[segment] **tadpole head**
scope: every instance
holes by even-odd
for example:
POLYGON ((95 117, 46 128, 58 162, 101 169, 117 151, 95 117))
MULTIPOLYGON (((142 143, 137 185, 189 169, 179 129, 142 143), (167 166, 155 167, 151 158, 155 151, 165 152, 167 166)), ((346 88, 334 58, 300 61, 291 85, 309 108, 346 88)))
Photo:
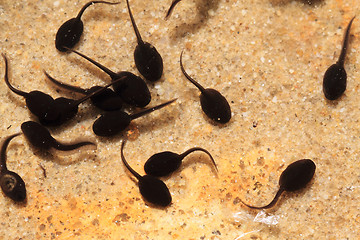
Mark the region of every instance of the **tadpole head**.
MULTIPOLYGON (((113 111, 118 110, 122 108, 123 104, 122 98, 112 90, 107 88, 101 93, 97 94, 94 96, 90 98, 93 104, 94 105, 99 108, 105 111, 113 111)), ((90 88, 89 93, 102 89, 103 88, 99 86, 95 86, 95 87, 90 88)))
POLYGON ((134 52, 134 58, 136 66, 141 75, 146 79, 153 82, 158 80, 161 78, 163 71, 163 61, 161 56, 154 46, 149 43, 145 42, 142 44, 138 44, 134 52))
POLYGON ((21 128, 22 131, 27 140, 35 147, 44 150, 48 150, 52 147, 54 143, 54 139, 52 137, 50 133, 45 127, 38 123, 33 121, 29 121, 22 123, 21 128))
POLYGON ((150 103, 151 99, 151 94, 144 80, 140 77, 130 72, 129 72, 124 71, 117 74, 118 78, 122 77, 126 77, 122 81, 113 85, 114 91, 122 98, 124 102, 130 105, 138 107, 144 107, 148 105, 150 103))
POLYGON ((55 107, 55 102, 53 98, 51 96, 40 91, 30 91, 26 96, 26 104, 30 112, 32 113, 39 118, 40 121, 54 121, 58 119, 59 117, 59 112, 56 106, 55 107))
POLYGON ((231 118, 231 109, 229 104, 224 96, 220 94, 217 90, 209 88, 208 88, 203 92, 201 93, 200 98, 201 105, 202 109, 207 116, 211 119, 215 121, 223 124, 229 122, 231 118))
POLYGON ((282 173, 280 177, 279 182, 280 188, 284 189, 286 191, 295 191, 303 188, 310 182, 314 175, 316 169, 316 165, 315 164, 312 160, 308 159, 303 159, 294 162, 289 165, 282 173))
POLYGON ((101 115, 94 123, 92 127, 93 128, 93 132, 98 136, 104 136, 106 137, 113 136, 119 133, 126 128, 130 124, 131 120, 130 116, 126 113, 121 110, 119 110, 115 111, 107 112, 101 115))
POLYGON ((58 50, 62 52, 66 52, 68 50, 67 49, 63 47, 72 48, 78 43, 83 32, 83 23, 80 19, 76 18, 72 18, 61 25, 56 35, 55 45, 58 50))
POLYGON ((23 180, 17 173, 10 171, 4 171, 0 176, 0 185, 2 190, 6 196, 17 202, 21 202, 25 200, 26 198, 26 191, 25 184, 23 180))
POLYGON ((180 166, 182 162, 182 159, 179 154, 174 153, 169 151, 165 151, 153 155, 147 160, 144 166, 144 171, 145 169, 146 174, 158 177, 161 177, 166 176, 177 170, 180 166))
POLYGON ((347 75, 345 70, 344 67, 338 64, 332 64, 326 71, 324 75, 323 82, 323 91, 326 98, 330 100, 335 100, 341 96, 344 92, 346 90, 347 80, 347 75))
POLYGON ((139 180, 138 184, 140 192, 144 199, 150 203, 158 206, 165 207, 169 205, 171 203, 172 199, 171 195, 168 188, 165 183, 161 180, 156 178, 149 175, 145 175, 140 179, 139 180))

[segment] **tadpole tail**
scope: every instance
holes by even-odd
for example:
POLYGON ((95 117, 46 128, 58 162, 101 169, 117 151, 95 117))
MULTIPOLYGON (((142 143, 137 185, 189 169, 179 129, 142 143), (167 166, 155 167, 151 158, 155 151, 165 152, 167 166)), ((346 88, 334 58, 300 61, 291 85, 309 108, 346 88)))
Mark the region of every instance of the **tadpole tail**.
POLYGON ((167 12, 166 17, 165 15, 165 20, 167 20, 171 14, 174 8, 177 4, 178 3, 182 0, 173 0, 173 1, 170 7, 167 12))
POLYGON ((260 207, 251 206, 245 203, 240 199, 241 202, 246 206, 252 209, 267 209, 273 207, 276 203, 281 195, 284 191, 284 189, 280 188, 276 194, 273 200, 267 205, 260 207))
POLYGON ((180 155, 182 159, 186 157, 189 154, 195 151, 201 151, 206 153, 210 158, 217 172, 218 172, 218 169, 216 164, 211 154, 205 149, 199 147, 195 147, 193 148, 192 148, 188 150, 181 154, 180 155))
POLYGON ((111 77, 112 79, 116 77, 116 73, 112 71, 106 67, 92 59, 81 53, 75 50, 69 48, 65 46, 64 45, 65 50, 66 48, 67 50, 77 54, 78 55, 84 58, 90 62, 92 63, 103 71, 111 77))
POLYGON ((147 114, 164 107, 172 103, 178 99, 176 98, 171 100, 156 106, 151 108, 146 109, 140 112, 133 114, 130 115, 131 120, 133 120, 147 114))
POLYGON ((120 78, 115 80, 101 88, 89 94, 88 94, 84 97, 75 101, 73 104, 76 106, 90 98, 98 94, 99 94, 112 85, 117 83, 123 80, 126 76, 124 76, 120 78))
POLYGON ((96 144, 95 143, 86 141, 72 144, 65 144, 61 143, 56 140, 55 141, 53 148, 54 148, 61 151, 69 151, 77 149, 81 147, 89 145, 93 145, 96 146, 96 144))
POLYGON ((13 87, 10 83, 8 77, 8 61, 6 56, 3 52, 2 54, 3 58, 4 58, 5 64, 5 71, 4 78, 5 82, 11 91, 12 91, 17 94, 21 96, 26 97, 27 94, 29 94, 13 87))
POLYGON ((22 133, 17 133, 9 136, 3 141, 0 152, 0 172, 6 171, 7 170, 6 159, 6 150, 11 140, 15 137, 21 134, 22 133))
POLYGON ((44 70, 43 71, 44 73, 48 79, 56 85, 62 88, 79 93, 83 94, 87 94, 87 91, 85 89, 71 85, 61 82, 57 80, 52 77, 44 70))
POLYGON ((344 66, 345 59, 348 46, 349 40, 350 31, 352 23, 356 16, 354 16, 350 21, 346 29, 344 37, 342 49, 338 60, 337 63, 338 64, 341 66, 344 66))
POLYGON ((76 18, 76 19, 80 20, 81 17, 84 12, 90 5, 98 3, 103 3, 113 5, 121 3, 119 2, 115 2, 115 3, 104 1, 91 1, 87 3, 86 3, 79 12, 76 18))
POLYGON ((133 28, 135 32, 137 40, 139 45, 144 44, 144 43, 141 36, 136 24, 131 11, 129 4, 129 0, 125 0, 127 1, 127 6, 129 13, 130 18, 133 26, 133 28))
POLYGON ((127 162, 124 156, 123 151, 126 141, 127 140, 123 140, 122 142, 121 149, 121 157, 122 161, 128 170, 139 180, 143 177, 135 171, 135 170, 131 168, 129 164, 127 162))
POLYGON ((182 51, 180 57, 180 65, 182 73, 183 73, 188 80, 192 83, 203 93, 205 90, 202 86, 187 74, 183 66, 182 60, 182 56, 184 51, 182 51))

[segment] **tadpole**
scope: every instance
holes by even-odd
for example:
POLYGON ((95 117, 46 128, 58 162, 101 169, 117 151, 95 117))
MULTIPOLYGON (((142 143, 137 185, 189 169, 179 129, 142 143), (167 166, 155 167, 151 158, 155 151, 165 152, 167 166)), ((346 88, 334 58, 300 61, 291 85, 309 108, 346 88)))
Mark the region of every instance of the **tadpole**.
POLYGON ((117 73, 114 72, 92 59, 81 53, 71 49, 67 49, 84 58, 92 63, 103 71, 111 77, 112 81, 114 81, 119 78, 123 78, 123 81, 120 82, 113 85, 114 91, 119 94, 123 101, 128 104, 132 106, 140 107, 144 107, 150 103, 151 99, 151 95, 149 90, 145 82, 141 77, 137 76, 130 72, 125 71, 121 71, 117 73))
POLYGON ((350 34, 350 30, 352 23, 355 18, 355 15, 350 21, 346 29, 343 44, 339 58, 337 62, 329 67, 326 71, 324 75, 323 82, 323 91, 326 98, 330 100, 335 100, 339 98, 343 94, 346 89, 347 83, 347 74, 345 70, 344 65, 349 39, 350 34))
POLYGON ((185 70, 182 63, 182 58, 183 52, 182 50, 180 58, 180 65, 182 72, 187 79, 192 83, 199 89, 201 93, 200 97, 200 101, 202 109, 207 116, 214 121, 218 122, 223 124, 229 122, 231 118, 231 109, 229 104, 225 97, 221 93, 214 89, 210 88, 204 88, 197 82, 188 75, 185 70))
POLYGON ((11 199, 16 202, 21 202, 25 200, 26 198, 26 189, 25 184, 22 178, 16 173, 7 169, 6 161, 7 159, 6 154, 6 150, 11 140, 15 137, 21 134, 19 133, 6 137, 3 143, 2 144, 0 155, 0 184, 1 188, 5 195, 11 199))
POLYGON ((142 76, 146 79, 153 82, 158 80, 161 78, 163 71, 163 61, 161 56, 154 46, 151 44, 142 40, 141 36, 134 19, 129 5, 129 1, 126 0, 130 18, 135 32, 138 44, 135 49, 134 54, 135 65, 142 76))
POLYGON ((32 113, 40 119, 44 121, 49 121, 49 122, 57 120, 59 117, 59 111, 55 107, 54 99, 49 95, 40 91, 32 91, 28 93, 24 92, 13 87, 10 83, 8 77, 8 61, 6 56, 3 53, 2 55, 5 61, 5 73, 4 78, 5 82, 9 88, 12 92, 25 98, 26 105, 31 113, 32 113))
POLYGON ((273 200, 267 205, 260 207, 251 206, 245 203, 241 200, 242 203, 246 206, 253 209, 266 209, 270 208, 274 206, 278 200, 281 194, 285 191, 291 192, 299 190, 303 188, 310 182, 314 175, 316 167, 315 163, 309 159, 303 159, 294 162, 289 165, 282 173, 279 180, 279 184, 280 186, 273 200))
POLYGON ((93 124, 93 132, 98 136, 107 136, 105 137, 113 136, 119 133, 129 126, 130 122, 135 119, 159 109, 164 107, 177 100, 175 99, 171 100, 151 108, 148 108, 136 113, 130 115, 127 113, 121 110, 106 112, 99 117, 93 124))
POLYGON ((39 149, 44 151, 48 151, 52 149, 63 151, 71 151, 79 148, 85 146, 91 145, 96 147, 96 144, 89 141, 85 141, 74 143, 67 143, 69 144, 62 143, 53 138, 47 128, 40 124, 36 122, 32 121, 28 121, 21 124, 21 129, 27 140, 31 143, 30 144, 39 149))
POLYGON ((137 178, 138 182, 138 186, 141 194, 146 201, 152 204, 163 207, 170 205, 172 198, 168 188, 165 183, 161 180, 154 177, 150 175, 146 175, 142 176, 129 166, 124 156, 123 151, 125 144, 126 140, 123 140, 121 148, 121 155, 122 161, 128 170, 137 178))
POLYGON ((170 174, 179 168, 181 164, 183 159, 189 154, 195 151, 201 151, 206 153, 210 158, 217 172, 217 167, 215 162, 213 158, 209 152, 205 149, 199 147, 195 147, 188 150, 181 154, 173 153, 175 152, 166 151, 154 154, 147 160, 144 166, 144 169, 147 174, 152 176, 161 177, 166 176, 170 174))
POLYGON ((86 3, 79 12, 77 16, 78 17, 72 18, 70 19, 61 25, 56 34, 55 45, 58 50, 62 52, 66 52, 68 50, 64 47, 72 48, 73 47, 78 43, 83 32, 83 23, 81 19, 82 15, 86 9, 88 7, 93 4, 100 3, 108 4, 113 5, 121 3, 119 2, 114 3, 103 1, 91 1, 87 3, 86 3))

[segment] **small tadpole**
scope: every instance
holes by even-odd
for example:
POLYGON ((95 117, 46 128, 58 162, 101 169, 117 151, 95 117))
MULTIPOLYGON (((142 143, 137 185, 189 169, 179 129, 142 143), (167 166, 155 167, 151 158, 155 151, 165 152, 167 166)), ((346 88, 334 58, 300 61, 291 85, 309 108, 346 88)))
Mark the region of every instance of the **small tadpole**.
POLYGON ((72 18, 70 19, 61 25, 56 34, 55 45, 58 50, 62 52, 66 52, 68 50, 64 47, 72 48, 78 43, 83 32, 83 23, 81 19, 82 16, 84 12, 90 5, 98 3, 110 4, 111 5, 119 4, 121 2, 110 3, 112 2, 100 1, 91 1, 87 3, 86 3, 79 12, 77 16, 78 17, 72 18))
POLYGON ((121 71, 116 73, 92 59, 81 53, 71 49, 67 49, 82 57, 92 63, 103 71, 110 76, 113 82, 120 78, 124 79, 122 81, 114 84, 113 86, 114 90, 122 99, 126 103, 132 106, 141 107, 145 107, 150 103, 151 99, 151 95, 149 90, 145 82, 141 77, 137 76, 130 72, 125 71, 121 71))
POLYGON ((90 145, 96 147, 95 143, 87 141, 81 141, 83 142, 65 144, 58 141, 52 137, 49 131, 45 127, 38 123, 33 121, 28 121, 21 124, 21 129, 27 140, 31 143, 30 144, 39 149, 44 151, 48 151, 52 149, 63 151, 71 151, 77 149, 81 147, 90 145))
POLYGON ((116 111, 106 112, 99 117, 94 123, 92 128, 94 133, 98 136, 102 136, 107 137, 113 136, 119 133, 129 126, 131 121, 168 105, 177 100, 175 99, 171 100, 151 108, 148 108, 136 113, 130 115, 127 113, 121 110, 116 111))
MULTIPOLYGON (((93 105, 104 111, 112 111, 121 109, 123 105, 123 101, 122 101, 121 97, 112 90, 110 88, 106 88, 102 93, 94 95, 90 99, 93 105)), ((48 79, 56 85, 64 89, 68 90, 85 95, 91 94, 96 91, 103 88, 104 87, 98 86, 94 86, 88 89, 86 89, 71 85, 61 82, 57 80, 51 76, 44 70, 44 73, 48 79)))
POLYGON ((346 29, 342 47, 340 55, 338 61, 327 69, 324 75, 323 82, 323 90, 325 97, 329 100, 335 100, 339 98, 343 94, 346 89, 347 83, 347 74, 345 70, 344 65, 346 54, 348 46, 351 26, 355 16, 350 20, 350 21, 346 29))
POLYGON ((230 121, 231 117, 231 109, 229 104, 225 97, 221 93, 214 89, 210 88, 204 88, 187 74, 183 66, 182 60, 183 50, 180 56, 180 65, 182 72, 187 79, 192 83, 201 91, 200 100, 201 105, 202 109, 207 116, 214 121, 219 123, 224 124, 230 121))
POLYGON ((182 161, 186 156, 195 151, 201 151, 206 153, 210 158, 217 172, 218 170, 216 164, 213 158, 210 153, 206 150, 202 148, 198 147, 195 147, 188 150, 181 154, 174 153, 169 151, 160 152, 153 155, 147 160, 144 166, 144 169, 147 174, 150 175, 157 177, 161 177, 166 176, 177 170, 180 166, 182 162, 182 161))
POLYGON ((129 5, 129 1, 126 0, 130 18, 135 32, 138 44, 135 49, 134 54, 135 65, 142 76, 146 79, 153 82, 158 80, 161 78, 163 71, 163 61, 161 56, 154 46, 151 44, 142 40, 141 36, 136 24, 129 5))
POLYGON ((172 12, 175 7, 181 0, 173 0, 173 2, 172 2, 170 7, 169 8, 165 17, 165 20, 167 20, 170 16, 172 12))
POLYGON ((22 133, 18 133, 7 137, 2 144, 1 148, 0 157, 0 185, 2 190, 5 195, 11 199, 16 202, 23 202, 26 198, 26 189, 25 184, 22 178, 16 173, 8 170, 7 168, 6 161, 7 159, 6 154, 6 150, 11 140, 15 137, 21 134, 22 133))
POLYGON ((40 119, 46 121, 56 121, 59 117, 59 113, 55 106, 54 99, 49 95, 40 91, 32 91, 28 93, 15 88, 10 84, 8 76, 8 61, 6 56, 2 53, 5 63, 5 73, 4 78, 5 82, 9 88, 12 92, 25 98, 26 104, 30 112, 40 119))
POLYGON ((135 170, 130 167, 125 158, 123 152, 126 141, 123 140, 121 148, 121 157, 122 161, 126 167, 132 174, 132 175, 136 177, 138 181, 138 186, 141 194, 146 201, 156 206, 165 207, 171 204, 172 198, 169 190, 165 183, 161 180, 154 177, 150 175, 146 175, 142 176, 135 171, 135 170))
POLYGON ((304 159, 293 162, 289 165, 282 173, 279 180, 279 189, 276 194, 273 200, 267 205, 261 207, 257 207, 249 205, 240 200, 244 205, 250 208, 255 209, 267 209, 273 207, 276 203, 283 192, 286 191, 291 192, 299 190, 303 188, 310 182, 314 175, 316 167, 315 163, 309 159, 304 159))

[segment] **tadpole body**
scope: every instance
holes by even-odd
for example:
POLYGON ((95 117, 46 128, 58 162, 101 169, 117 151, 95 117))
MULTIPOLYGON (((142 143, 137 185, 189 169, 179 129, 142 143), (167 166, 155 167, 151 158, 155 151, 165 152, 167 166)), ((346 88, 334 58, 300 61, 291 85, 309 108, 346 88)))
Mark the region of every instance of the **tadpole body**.
POLYGON ((79 12, 77 16, 77 17, 69 19, 61 25, 56 34, 55 45, 58 50, 62 52, 66 52, 68 50, 64 47, 70 48, 74 47, 79 41, 81 36, 83 32, 83 23, 81 19, 82 16, 84 12, 90 5, 98 3, 110 4, 111 5, 119 4, 119 2, 114 3, 103 1, 91 1, 87 3, 86 3, 79 12))
POLYGON ((161 177, 166 176, 177 170, 180 166, 182 162, 182 161, 186 156, 195 151, 201 151, 206 153, 210 158, 216 170, 217 170, 217 167, 215 162, 213 158, 210 153, 206 150, 197 146, 186 151, 181 154, 173 153, 175 152, 166 151, 154 154, 147 160, 144 166, 144 169, 147 174, 150 175, 157 177, 161 177))
POLYGON ((351 25, 356 16, 354 16, 349 23, 346 29, 342 47, 340 55, 337 62, 329 67, 326 71, 324 75, 323 82, 323 90, 325 97, 329 100, 335 100, 339 98, 343 94, 346 89, 347 83, 347 74, 345 70, 344 65, 349 40, 351 25))
POLYGON ((119 133, 128 127, 131 121, 142 116, 164 107, 177 100, 175 99, 166 102, 161 104, 154 107, 145 109, 139 112, 130 115, 122 110, 107 112, 103 114, 94 122, 93 127, 93 132, 98 136, 102 136, 106 137, 113 136, 119 133))
MULTIPOLYGON (((94 95, 90 99, 93 105, 105 111, 111 111, 118 110, 122 108, 123 104, 122 98, 112 90, 108 88, 102 92, 102 93, 94 95)), ((102 89, 102 87, 100 86, 94 86, 88 89, 86 89, 75 86, 70 85, 59 81, 50 76, 45 70, 44 73, 51 82, 64 89, 68 90, 85 95, 91 94, 96 91, 102 89)))
POLYGON ((135 32, 138 44, 135 49, 134 54, 135 65, 142 76, 146 79, 153 82, 158 80, 161 78, 163 71, 163 61, 161 56, 154 46, 152 44, 143 41, 139 31, 136 24, 130 8, 128 0, 126 0, 130 18, 133 28, 135 32))
POLYGON ((57 150, 64 151, 71 151, 79 148, 85 146, 90 145, 97 146, 94 143, 87 141, 82 142, 65 144, 60 142, 53 138, 48 130, 42 125, 36 122, 32 121, 28 121, 21 124, 21 129, 27 140, 35 147, 39 149, 44 151, 48 151, 52 149, 52 148, 57 150))
POLYGON ((172 198, 168 188, 165 183, 161 180, 154 177, 150 175, 146 175, 142 176, 135 171, 135 170, 130 167, 125 158, 123 152, 126 140, 123 140, 121 148, 121 157, 122 161, 128 170, 137 178, 139 190, 144 199, 148 202, 157 206, 164 207, 168 206, 172 202, 172 198))
POLYGON ((185 70, 182 63, 182 58, 183 52, 182 50, 180 58, 180 65, 182 72, 187 79, 192 83, 199 89, 201 93, 200 97, 200 101, 202 109, 207 116, 214 121, 223 124, 229 122, 231 118, 231 109, 229 104, 225 97, 221 93, 214 89, 210 88, 204 88, 197 82, 188 75, 185 70))
POLYGON ((289 165, 282 173, 279 180, 279 189, 276 194, 273 200, 267 205, 261 207, 257 207, 246 204, 243 201, 242 203, 246 206, 253 209, 267 209, 273 207, 276 203, 281 195, 284 191, 291 192, 299 190, 303 188, 310 182, 314 175, 316 169, 316 165, 312 160, 308 159, 303 159, 294 162, 289 165))
POLYGON ((150 103, 151 99, 151 95, 149 90, 145 82, 142 78, 131 73, 132 72, 122 71, 116 73, 107 68, 94 60, 79 52, 71 49, 68 49, 92 63, 103 71, 111 77, 112 81, 114 81, 120 78, 124 79, 122 81, 113 85, 114 90, 122 99, 126 103, 132 106, 140 107, 144 107, 150 103))
POLYGON ((16 173, 12 171, 9 171, 6 164, 7 157, 6 156, 6 150, 11 140, 15 137, 21 134, 19 133, 6 137, 2 144, 0 152, 0 185, 2 190, 5 195, 11 199, 16 202, 21 202, 25 200, 26 198, 26 189, 25 184, 22 178, 16 173))
POLYGON ((54 106, 54 99, 49 95, 40 91, 35 90, 28 93, 17 89, 12 86, 9 81, 8 74, 8 61, 6 56, 2 53, 5 63, 5 73, 4 78, 5 82, 9 88, 12 92, 25 98, 26 104, 30 112, 40 119, 46 121, 56 121, 59 117, 59 113, 54 106))

